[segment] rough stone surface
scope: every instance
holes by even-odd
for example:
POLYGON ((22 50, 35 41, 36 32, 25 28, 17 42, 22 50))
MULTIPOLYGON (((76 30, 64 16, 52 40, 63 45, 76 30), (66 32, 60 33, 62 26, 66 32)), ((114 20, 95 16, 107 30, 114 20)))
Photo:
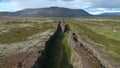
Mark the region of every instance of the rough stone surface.
POLYGON ((105 66, 107 68, 119 68, 120 66, 119 64, 115 63, 112 62, 114 61, 111 61, 107 58, 108 54, 102 49, 96 48, 95 45, 96 47, 96 43, 89 40, 86 42, 82 40, 80 35, 78 35, 79 39, 79 42, 83 42, 81 43, 83 44, 85 48, 87 48, 88 51, 95 57, 99 60, 100 60, 101 64, 105 66))
POLYGON ((23 42, 18 43, 4 44, 0 44, 0 57, 4 62, 5 63, 2 68, 19 68, 21 66, 23 68, 31 68, 31 67, 35 62, 36 60, 37 62, 38 57, 41 55, 45 48, 45 43, 54 32, 51 30, 41 33, 35 35, 28 38, 29 39, 23 42))
POLYGON ((80 43, 78 43, 74 40, 73 39, 71 33, 69 35, 68 42, 71 52, 71 63, 73 64, 73 68, 100 68, 99 62, 98 65, 96 65, 97 63, 96 57, 95 59, 90 53, 89 55, 89 52, 84 49, 80 43))
MULTIPOLYGON (((81 48, 85 50, 83 51, 86 51, 90 54, 96 59, 99 60, 100 64, 104 66, 106 68, 119 68, 120 66, 120 65, 116 63, 113 63, 105 57, 107 57, 106 51, 105 53, 104 50, 101 50, 95 47, 96 44, 89 40, 89 42, 82 40, 81 36, 79 36, 76 32, 78 39, 79 43, 74 42, 74 40, 72 40, 72 33, 69 34, 70 37, 68 38, 68 42, 71 49, 72 54, 71 52, 72 56, 71 57, 71 63, 73 64, 73 68, 81 68, 79 67, 83 68, 89 68, 90 66, 85 63, 88 63, 83 61, 85 57, 85 55, 83 59, 82 56, 84 55, 79 55, 78 56, 79 52, 80 52, 80 54, 82 53, 80 51, 75 50, 75 47, 81 45, 81 43, 83 48, 81 48), (84 64, 88 66, 86 67, 84 65, 84 64), (81 65, 82 62, 83 65, 81 65)), ((77 49, 80 49, 80 47, 77 47, 77 49)))

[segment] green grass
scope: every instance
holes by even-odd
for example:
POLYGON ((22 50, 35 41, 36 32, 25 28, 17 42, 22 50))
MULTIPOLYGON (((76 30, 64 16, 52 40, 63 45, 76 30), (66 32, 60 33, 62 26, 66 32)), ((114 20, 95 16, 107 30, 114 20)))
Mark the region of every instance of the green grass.
MULTIPOLYGON (((85 20, 79 19, 81 20, 74 20, 74 19, 70 22, 69 23, 71 30, 76 31, 78 31, 81 36, 84 37, 84 41, 86 39, 90 39, 97 43, 104 45, 105 49, 107 53, 112 52, 118 55, 120 54, 120 38, 119 40, 120 33, 113 33, 110 28, 111 28, 115 26, 119 25, 118 22, 113 23, 113 20, 112 22, 110 21, 106 21, 108 22, 104 21, 99 22, 101 21, 96 21, 94 22, 89 20, 85 20), (107 27, 106 28, 101 28, 102 27, 107 27), (105 29, 108 28, 110 29, 108 30, 109 29, 105 29)), ((116 57, 116 56, 113 55, 115 54, 109 54, 108 57, 109 58, 112 60, 114 60, 116 62, 120 63, 120 56, 116 57)), ((99 47, 101 46, 97 45, 95 46, 99 47)))
POLYGON ((67 37, 68 33, 65 33, 65 37, 63 41, 64 49, 64 54, 63 52, 64 58, 64 63, 62 68, 72 68, 72 66, 70 62, 71 58, 71 52, 69 47, 68 46, 67 37))
POLYGON ((61 30, 62 29, 58 29, 57 35, 56 33, 54 40, 49 44, 49 45, 47 49, 47 52, 45 62, 44 68, 72 68, 71 64, 70 63, 70 52, 69 47, 68 47, 66 38, 64 34, 61 30))
POLYGON ((26 40, 27 38, 28 37, 40 32, 42 30, 38 28, 13 28, 8 32, 0 34, 0 42, 1 44, 5 44, 8 43, 6 44, 19 42, 26 40))
MULTIPOLYGON (((7 32, 3 32, 5 33, 0 34, 0 44, 7 44, 19 42, 24 41, 29 37, 38 33, 43 32, 47 30, 55 28, 53 26, 54 23, 50 22, 44 22, 40 24, 35 24, 37 23, 31 22, 35 25, 33 27, 29 27, 15 28, 9 28, 11 29, 7 32)), ((17 22, 13 22, 17 24, 19 23, 17 22)), ((10 22, 9 25, 11 24, 10 22)), ((8 24, 7 23, 7 25, 8 25, 8 24)), ((15 24, 14 23, 14 25, 15 25, 15 24)))
POLYGON ((53 43, 50 43, 47 49, 47 53, 45 63, 44 68, 57 68, 57 64, 59 57, 60 52, 62 45, 62 40, 64 36, 64 35, 61 31, 61 29, 59 29, 55 37, 57 38, 53 38, 55 39, 51 42, 53 43))
POLYGON ((66 25, 64 36, 62 43, 63 43, 63 60, 62 58, 63 61, 61 67, 58 68, 73 68, 70 62, 71 58, 71 52, 69 47, 68 44, 67 40, 69 31, 70 31, 69 26, 70 25, 66 25))
POLYGON ((11 24, 24 24, 29 23, 27 24, 34 23, 39 23, 37 22, 25 21, 6 21, 8 22, 3 23, 8 25, 11 24))
POLYGON ((119 22, 113 21, 87 21, 89 22, 85 21, 81 23, 83 24, 81 25, 83 25, 91 29, 99 34, 103 35, 109 38, 120 41, 120 30, 119 25, 120 27, 119 22), (116 30, 116 32, 113 31, 116 30))
POLYGON ((84 26, 80 26, 79 24, 80 29, 84 30, 86 35, 91 39, 96 42, 101 44, 106 45, 106 50, 110 50, 118 54, 120 53, 120 45, 119 47, 120 41, 115 40, 107 37, 103 35, 101 35, 95 32, 84 26), (117 49, 117 47, 118 47, 118 48, 117 49))

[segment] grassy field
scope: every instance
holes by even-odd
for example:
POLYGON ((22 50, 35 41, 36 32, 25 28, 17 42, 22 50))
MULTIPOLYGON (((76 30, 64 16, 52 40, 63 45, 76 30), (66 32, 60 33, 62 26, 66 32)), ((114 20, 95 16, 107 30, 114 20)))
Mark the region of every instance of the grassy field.
POLYGON ((107 18, 103 18, 97 17, 99 18, 76 18, 69 20, 71 19, 66 20, 68 21, 70 26, 73 31, 78 31, 80 35, 85 39, 83 40, 89 39, 99 44, 102 44, 102 46, 98 45, 95 46, 102 49, 103 49, 107 52, 109 56, 107 57, 113 61, 118 62, 116 63, 120 63, 120 22, 119 18, 112 18, 108 17, 110 18, 105 17, 107 18))
POLYGON ((16 19, 18 20, 14 19, 11 21, 12 20, 8 20, 4 22, 1 24, 0 24, 4 29, 1 28, 0 31, 0 44, 7 44, 19 42, 26 40, 27 38, 38 33, 43 32, 50 29, 54 29, 55 27, 55 25, 56 21, 54 20, 41 19, 41 18, 37 20, 36 21, 36 17, 35 19, 31 21, 29 18, 29 20, 23 19, 16 19))
MULTIPOLYGON (((8 67, 9 67, 9 63, 7 62, 4 61, 6 60, 2 58, 5 58, 11 55, 16 55, 16 53, 19 53, 20 55, 20 51, 22 51, 26 53, 28 53, 30 47, 31 48, 35 49, 34 45, 35 46, 39 42, 40 45, 36 46, 37 47, 43 45, 40 43, 44 43, 44 40, 48 40, 47 39, 53 32, 56 27, 57 21, 58 20, 50 18, 46 18, 30 17, 0 17, 0 62, 0 68, 4 68, 2 67, 1 66, 2 66, 6 65, 7 68, 7 64, 8 63, 8 67), (30 44, 28 43, 31 42, 30 44), (21 48, 16 48, 19 47, 21 48)), ((13 59, 11 63, 10 68, 11 68, 13 62, 17 60, 15 58, 15 60, 13 59)), ((8 58, 8 61, 12 59, 11 57, 9 60, 8 58)), ((21 58, 23 57, 18 57, 21 58)), ((19 61, 21 61, 20 59, 19 61)), ((17 65, 17 62, 16 63, 17 65)))
MULTIPOLYGON (((37 35, 38 34, 45 32, 49 30, 55 30, 56 28, 57 23, 58 21, 54 18, 25 18, 27 17, 23 18, 21 18, 15 17, 17 18, 13 18, 9 17, 11 18, 2 18, 2 19, 0 18, 1 19, 0 28, 0 42, 1 46, 3 44, 9 44, 7 45, 14 43, 20 44, 19 43, 28 41, 29 39, 30 38, 37 35)), ((70 63, 71 54, 70 56, 70 50, 67 43, 67 36, 68 26, 65 31, 66 31, 65 35, 61 30, 62 29, 59 29, 56 35, 55 41, 54 39, 52 42, 49 46, 47 50, 47 56, 45 61, 45 65, 44 68, 72 68, 72 65, 70 63)), ((0 66, 4 65, 3 64, 3 62, 1 59, 0 61, 0 66)), ((41 38, 38 40, 42 40, 41 38)), ((16 48, 11 49, 13 50, 16 48)), ((25 48, 24 46, 23 48, 25 48)), ((29 47, 29 44, 28 45, 29 47)), ((17 48, 17 45, 16 46, 17 48)), ((17 50, 16 51, 17 53, 17 50)))
MULTIPOLYGON (((71 31, 76 31, 81 35, 83 40, 86 41, 89 39, 90 40, 96 43, 95 47, 101 49, 107 53, 107 58, 120 64, 120 17, 101 17, 91 18, 87 17, 89 18, 69 18, 65 19, 65 21, 69 26, 71 31)), ((55 29, 57 23, 57 19, 55 18, 13 18, 9 17, 11 18, 0 18, 1 19, 0 24, 0 44, 5 44, 18 43, 27 40, 29 36, 30 37, 37 34, 51 29, 55 29)), ((70 63, 71 55, 70 50, 67 43, 67 37, 68 33, 67 32, 69 30, 67 27, 66 33, 62 33, 61 30, 59 30, 56 37, 54 41, 49 45, 46 59, 45 63, 45 67, 43 68, 72 68, 71 64, 70 63)), ((2 64, 0 61, 0 65, 2 64)))

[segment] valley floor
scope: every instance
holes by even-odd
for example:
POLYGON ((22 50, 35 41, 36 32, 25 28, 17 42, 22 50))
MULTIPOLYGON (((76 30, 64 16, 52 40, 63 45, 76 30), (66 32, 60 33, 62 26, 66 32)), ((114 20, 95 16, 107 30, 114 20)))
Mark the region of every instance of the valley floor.
POLYGON ((60 20, 58 25, 58 23, 57 18, 39 18, 23 17, 25 18, 17 17, 0 17, 0 68, 39 68, 41 63, 42 63, 43 68, 120 68, 120 26, 119 22, 120 22, 119 17, 100 17, 92 18, 94 17, 88 18, 90 17, 82 18, 67 18, 64 20, 60 20), (38 60, 44 55, 44 57, 42 57, 43 61, 38 60))

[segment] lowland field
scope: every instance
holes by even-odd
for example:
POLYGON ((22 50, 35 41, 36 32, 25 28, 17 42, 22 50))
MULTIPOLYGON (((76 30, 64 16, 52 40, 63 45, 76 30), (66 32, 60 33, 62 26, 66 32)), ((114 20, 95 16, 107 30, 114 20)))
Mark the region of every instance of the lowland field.
POLYGON ((93 47, 99 50, 104 52, 106 54, 104 55, 108 55, 105 58, 109 60, 111 62, 115 62, 119 64, 120 64, 120 17, 95 17, 97 18, 93 17, 89 17, 85 18, 77 18, 67 19, 68 22, 66 22, 70 25, 71 29, 72 30, 76 32, 78 32, 78 33, 84 41, 88 42, 93 43, 96 45, 93 47))
POLYGON ((23 65, 27 68, 29 68, 31 64, 32 66, 34 61, 35 62, 39 56, 38 51, 40 51, 44 50, 45 46, 44 47, 45 43, 45 40, 46 42, 49 38, 54 32, 56 28, 56 24, 57 24, 55 20, 54 18, 54 20, 50 18, 38 18, 22 17, 24 18, 20 17, 0 17, 0 68, 14 68, 19 65, 17 64, 21 62, 26 62, 29 64, 25 65, 23 65), (26 59, 27 58, 29 59, 26 59))
MULTIPOLYGON (((85 42, 91 44, 88 46, 90 46, 99 52, 100 56, 104 58, 104 59, 112 64, 119 65, 120 65, 120 17, 83 17, 79 18, 64 18, 64 22, 69 26, 69 31, 63 34, 60 30, 58 32, 55 37, 56 39, 52 42, 48 48, 47 56, 45 62, 47 66, 44 67, 47 68, 72 68, 72 64, 70 64, 71 54, 71 52, 67 41, 68 39, 67 38, 70 32, 76 33, 78 36, 78 40, 81 39, 85 42), (53 63, 52 65, 49 63, 53 63), (50 59, 52 58, 53 60, 50 59)), ((54 33, 56 29, 59 19, 60 18, 49 18, 29 17, 0 17, 0 68, 19 68, 19 66, 22 66, 26 68, 31 68, 37 60, 40 55, 41 55, 42 51, 44 51, 45 47, 45 43, 54 33)), ((100 67, 95 67, 98 68, 100 67)))

